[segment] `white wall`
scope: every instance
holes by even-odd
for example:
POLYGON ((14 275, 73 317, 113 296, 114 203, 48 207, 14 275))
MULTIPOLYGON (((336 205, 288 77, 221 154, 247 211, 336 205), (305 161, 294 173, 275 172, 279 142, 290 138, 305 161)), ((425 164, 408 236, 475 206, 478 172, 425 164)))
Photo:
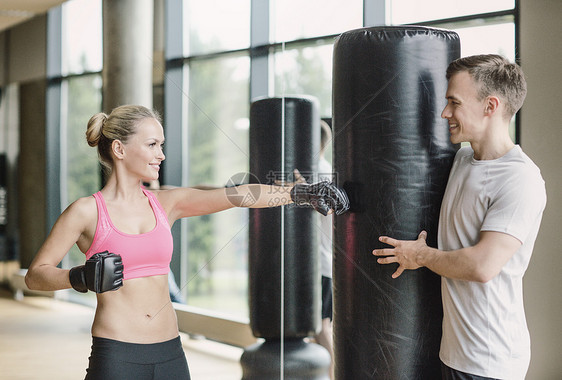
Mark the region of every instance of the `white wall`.
POLYGON ((538 380, 562 379, 562 167, 562 0, 521 0, 521 38, 520 49, 521 63, 528 82, 528 95, 521 113, 521 144, 523 149, 541 169, 547 188, 547 206, 531 262, 524 281, 525 303, 532 344, 532 353, 531 364, 527 379, 538 380))

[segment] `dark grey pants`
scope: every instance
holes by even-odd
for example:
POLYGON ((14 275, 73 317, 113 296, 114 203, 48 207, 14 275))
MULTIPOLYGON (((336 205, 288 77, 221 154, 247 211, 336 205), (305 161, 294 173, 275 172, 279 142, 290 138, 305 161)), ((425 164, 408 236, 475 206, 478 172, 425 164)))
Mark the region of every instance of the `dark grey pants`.
POLYGON ((478 376, 465 373, 451 368, 442 363, 441 362, 442 376, 442 380, 500 380, 491 378, 478 376))
POLYGON ((179 336, 176 338, 165 342, 150 344, 141 344, 122 342, 105 338, 93 337, 92 349, 85 380, 167 380, 171 379, 178 380, 191 380, 186 359, 179 336))

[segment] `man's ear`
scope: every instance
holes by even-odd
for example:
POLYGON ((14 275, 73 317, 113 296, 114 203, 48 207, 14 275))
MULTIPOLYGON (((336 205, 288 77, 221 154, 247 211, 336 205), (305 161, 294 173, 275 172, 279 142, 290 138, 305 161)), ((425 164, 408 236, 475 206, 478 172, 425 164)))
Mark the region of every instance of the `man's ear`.
POLYGON ((125 148, 123 143, 119 140, 113 140, 111 144, 111 149, 116 159, 123 159, 125 154, 125 148))
POLYGON ((490 96, 486 98, 485 105, 485 109, 484 111, 486 116, 490 116, 494 114, 498 109, 500 107, 500 103, 501 103, 499 98, 495 96, 490 96))

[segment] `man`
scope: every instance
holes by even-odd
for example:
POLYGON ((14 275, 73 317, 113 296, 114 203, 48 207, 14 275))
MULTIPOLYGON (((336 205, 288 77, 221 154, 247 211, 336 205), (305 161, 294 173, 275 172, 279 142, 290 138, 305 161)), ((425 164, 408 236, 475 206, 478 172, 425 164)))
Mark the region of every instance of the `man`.
POLYGON ((546 202, 545 185, 538 168, 511 139, 508 132, 510 120, 522 105, 526 94, 526 83, 520 67, 497 55, 482 55, 462 58, 451 63, 447 70, 448 87, 446 97, 448 102, 441 116, 448 120, 452 143, 468 142, 470 146, 463 147, 456 154, 441 207, 438 234, 438 249, 426 246, 426 232, 422 231, 416 241, 402 241, 382 236, 379 241, 395 247, 373 250, 380 264, 399 263, 398 270, 392 275, 395 279, 406 270, 426 267, 442 276, 443 332, 440 351, 443 379, 524 379, 530 360, 530 339, 524 313, 522 290, 522 279, 529 262, 546 202))
MULTIPOLYGON (((332 215, 320 218, 320 227, 319 236, 320 244, 319 248, 321 279, 321 315, 322 319, 320 332, 315 337, 316 342, 325 348, 329 353, 331 358, 330 371, 330 379, 334 378, 333 344, 332 333, 333 304, 332 285, 332 215)), ((334 181, 332 173, 332 167, 325 157, 325 153, 332 141, 332 134, 330 126, 323 119, 321 122, 321 148, 319 153, 318 172, 319 176, 318 181, 334 181)))
MULTIPOLYGON (((332 271, 332 236, 333 222, 332 215, 330 214, 319 219, 319 249, 321 284, 321 329, 314 337, 315 342, 325 348, 331 356, 329 374, 330 379, 334 379, 334 371, 332 327, 333 312, 332 271)), ((329 146, 332 142, 332 133, 331 128, 327 122, 320 120, 321 133, 320 146, 318 165, 318 173, 313 173, 314 177, 313 182, 326 181, 330 182, 334 181, 331 163, 326 158, 326 152, 329 146)), ((306 183, 306 178, 297 170, 294 171, 296 182, 306 183)))

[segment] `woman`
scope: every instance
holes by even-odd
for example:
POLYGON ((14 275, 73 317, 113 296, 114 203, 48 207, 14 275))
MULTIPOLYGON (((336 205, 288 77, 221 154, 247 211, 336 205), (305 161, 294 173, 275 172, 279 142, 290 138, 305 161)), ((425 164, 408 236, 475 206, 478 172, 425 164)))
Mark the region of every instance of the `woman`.
POLYGON ((61 214, 30 266, 26 276, 26 283, 30 289, 43 290, 75 289, 82 292, 90 290, 97 292, 97 306, 92 328, 93 343, 86 379, 190 379, 189 372, 179 336, 176 315, 170 300, 168 285, 169 264, 173 248, 170 227, 179 218, 213 213, 235 207, 271 207, 295 202, 300 205, 310 205, 324 214, 330 211, 345 212, 348 202, 345 193, 327 182, 313 185, 299 184, 280 188, 263 185, 244 185, 237 187, 236 196, 229 196, 228 189, 200 190, 188 188, 148 191, 141 184, 158 179, 161 162, 165 159, 163 152, 164 134, 158 115, 143 106, 120 106, 109 115, 98 113, 89 120, 86 135, 89 145, 97 147, 100 160, 109 177, 101 191, 91 196, 78 199, 61 214), (86 256, 86 264, 69 270, 58 268, 58 264, 75 243, 86 256), (250 195, 260 194, 252 205, 240 204, 250 195))

